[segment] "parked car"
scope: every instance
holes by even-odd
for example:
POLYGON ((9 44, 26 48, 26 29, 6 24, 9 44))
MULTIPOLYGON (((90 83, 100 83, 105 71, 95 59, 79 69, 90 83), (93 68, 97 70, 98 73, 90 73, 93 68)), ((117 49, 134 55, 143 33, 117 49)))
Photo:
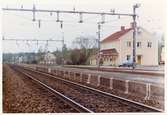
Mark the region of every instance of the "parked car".
POLYGON ((122 64, 118 66, 120 67, 132 67, 133 66, 133 62, 125 62, 122 64))
POLYGON ((165 61, 161 61, 160 60, 159 65, 164 65, 165 63, 165 61))

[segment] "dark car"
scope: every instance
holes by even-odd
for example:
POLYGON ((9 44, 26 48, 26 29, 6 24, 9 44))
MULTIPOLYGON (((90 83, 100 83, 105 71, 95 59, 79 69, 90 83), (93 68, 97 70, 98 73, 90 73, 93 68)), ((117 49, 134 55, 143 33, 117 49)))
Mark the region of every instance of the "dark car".
POLYGON ((159 63, 160 65, 164 65, 165 63, 165 61, 160 61, 159 63))
POLYGON ((118 66, 120 67, 132 67, 133 66, 133 62, 125 62, 122 64, 118 66))

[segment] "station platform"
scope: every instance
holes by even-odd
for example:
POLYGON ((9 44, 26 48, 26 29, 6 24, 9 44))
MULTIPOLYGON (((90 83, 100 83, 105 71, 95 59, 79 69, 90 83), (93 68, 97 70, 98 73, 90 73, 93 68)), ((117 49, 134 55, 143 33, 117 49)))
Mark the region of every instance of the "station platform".
MULTIPOLYGON (((57 68, 63 70, 67 70, 71 71, 84 73, 88 74, 99 75, 111 78, 117 78, 125 80, 131 80, 141 82, 149 83, 153 83, 161 85, 164 85, 164 80, 165 80, 164 76, 164 72, 162 71, 149 71, 143 70, 145 71, 139 70, 131 70, 125 69, 123 70, 119 69, 116 71, 101 71, 94 69, 86 68, 76 67, 76 66, 74 67, 70 66, 72 67, 66 66, 62 67, 62 66, 44 65, 26 65, 29 66, 38 67, 36 66, 44 67, 57 68)), ((115 67, 114 69, 116 70, 115 67)), ((110 67, 109 69, 111 69, 110 67)))

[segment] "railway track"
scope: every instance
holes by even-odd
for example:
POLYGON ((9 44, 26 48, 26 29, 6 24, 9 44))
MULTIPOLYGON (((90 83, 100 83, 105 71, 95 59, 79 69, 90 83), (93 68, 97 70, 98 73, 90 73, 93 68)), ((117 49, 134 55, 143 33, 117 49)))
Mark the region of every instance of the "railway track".
POLYGON ((50 92, 63 101, 71 107, 72 107, 72 109, 76 110, 76 112, 92 113, 94 112, 86 108, 78 103, 71 99, 59 92, 47 85, 41 82, 40 80, 36 79, 30 75, 22 71, 18 70, 18 68, 14 68, 12 67, 14 70, 20 73, 21 73, 27 77, 34 81, 39 85, 43 87, 50 92))
POLYGON ((49 90, 53 89, 52 90, 52 93, 54 89, 60 90, 59 91, 63 96, 63 94, 69 97, 68 99, 72 100, 77 103, 79 103, 74 106, 80 105, 83 108, 87 110, 87 112, 160 112, 164 111, 153 107, 152 107, 133 101, 108 93, 89 87, 76 83, 58 77, 45 73, 28 69, 24 69, 19 67, 13 67, 16 69, 20 71, 21 69, 22 73, 23 73, 30 78, 35 80, 36 81, 38 80, 39 83, 46 87, 50 87, 49 90), (61 91, 64 90, 60 88, 60 87, 64 87, 67 88, 67 91, 61 91), (54 86, 55 84, 59 85, 59 89, 54 86), (71 94, 74 93, 74 95, 71 94), (88 99, 87 100, 87 101, 84 100, 88 99))

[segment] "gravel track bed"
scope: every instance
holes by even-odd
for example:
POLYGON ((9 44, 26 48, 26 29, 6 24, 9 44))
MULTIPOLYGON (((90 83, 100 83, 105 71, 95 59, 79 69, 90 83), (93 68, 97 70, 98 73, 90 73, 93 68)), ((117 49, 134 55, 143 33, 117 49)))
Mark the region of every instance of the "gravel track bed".
MULTIPOLYGON (((98 87, 90 85, 91 84, 84 83, 76 80, 72 82, 77 82, 82 84, 86 86, 92 87, 96 89, 102 90, 103 91, 108 92, 115 95, 125 98, 138 102, 151 106, 156 108, 163 109, 164 111, 165 107, 165 98, 163 97, 150 97, 150 99, 145 100, 144 98, 139 95, 132 94, 128 93, 130 94, 125 94, 124 92, 112 89, 112 90, 106 87, 104 87, 98 86, 98 87)), ((84 69, 72 68, 62 68, 60 69, 65 69, 71 71, 75 71, 75 73, 77 69, 78 72, 83 72, 81 73, 87 72, 89 71, 90 72, 88 69, 84 69)), ((96 71, 91 71, 92 73, 96 73, 96 71)), ((58 69, 58 67, 54 67, 57 69, 58 69)))
MULTIPOLYGON (((162 98, 160 99, 155 98, 157 97, 152 97, 148 100, 145 100, 138 95, 132 94, 125 94, 125 93, 121 91, 115 90, 112 89, 112 90, 108 88, 100 86, 96 87, 96 86, 89 85, 91 84, 81 83, 79 80, 78 83, 80 83, 86 86, 93 87, 91 88, 99 89, 99 90, 107 92, 121 97, 132 100, 138 102, 151 106, 157 108, 165 110, 164 109, 164 101, 165 103, 164 98, 162 100, 162 98)), ((74 82, 76 82, 75 80, 74 82)))
POLYGON ((17 73, 10 68, 9 66, 5 65, 3 69, 3 112, 6 113, 43 113, 64 112, 76 112, 76 111, 62 101, 61 101, 52 94, 40 86, 36 84, 29 79, 22 76, 21 74, 17 73))
POLYGON ((150 106, 164 110, 165 106, 164 107, 165 103, 164 104, 165 100, 164 97, 155 97, 151 96, 150 99, 145 100, 143 96, 142 98, 142 96, 130 93, 126 94, 124 92, 117 90, 112 89, 112 91, 110 88, 103 86, 94 86, 90 84, 84 83, 79 80, 75 79, 76 80, 72 80, 70 81, 76 82, 82 84, 86 86, 92 87, 96 89, 100 89, 99 90, 107 92, 121 97, 131 100, 145 104, 150 106))
POLYGON ((163 109, 164 111, 164 101, 165 103, 164 99, 159 100, 156 98, 150 98, 149 100, 145 100, 137 95, 131 94, 125 94, 124 92, 112 90, 108 89, 104 87, 96 87, 96 89, 97 89, 108 92, 112 94, 114 94, 118 96, 126 98, 131 100, 145 104, 156 108, 163 109))
POLYGON ((83 105, 88 108, 95 112, 144 112, 144 110, 141 111, 141 110, 134 108, 133 107, 126 104, 124 104, 117 100, 109 98, 103 97, 105 96, 100 96, 91 92, 92 91, 87 91, 87 90, 72 86, 66 83, 62 82, 58 81, 60 80, 55 80, 55 79, 50 77, 41 75, 34 72, 27 72, 30 74, 37 79, 38 79, 43 82, 47 84, 53 88, 59 91, 69 97, 75 100, 83 105))

